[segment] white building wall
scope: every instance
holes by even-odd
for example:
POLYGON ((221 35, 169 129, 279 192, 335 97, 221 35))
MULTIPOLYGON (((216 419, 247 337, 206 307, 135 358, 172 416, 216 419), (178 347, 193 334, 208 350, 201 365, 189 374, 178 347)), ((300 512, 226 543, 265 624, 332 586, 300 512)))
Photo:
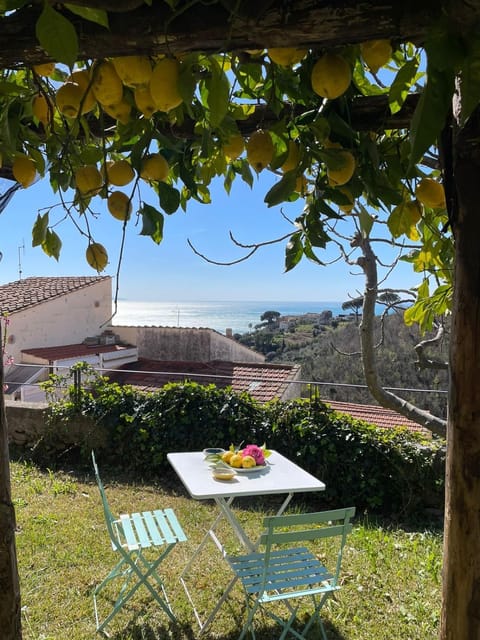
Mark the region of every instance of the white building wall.
POLYGON ((15 362, 21 362, 21 351, 30 348, 46 347, 80 343, 84 341, 86 337, 99 335, 105 329, 104 325, 110 318, 112 314, 112 300, 111 279, 104 279, 90 285, 57 298, 41 303, 23 311, 12 313, 9 318, 7 353, 14 358, 15 362))

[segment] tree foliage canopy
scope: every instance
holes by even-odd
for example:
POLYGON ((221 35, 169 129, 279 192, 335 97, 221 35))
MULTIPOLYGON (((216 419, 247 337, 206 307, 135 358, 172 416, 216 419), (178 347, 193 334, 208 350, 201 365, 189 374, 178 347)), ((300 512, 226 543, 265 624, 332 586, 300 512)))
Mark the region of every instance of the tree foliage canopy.
MULTIPOLYGON (((445 198, 437 202, 419 197, 417 187, 426 176, 437 181, 441 170, 435 144, 449 112, 456 72, 461 71, 468 89, 462 117, 465 121, 479 99, 480 84, 475 68, 480 49, 472 34, 460 30, 462 11, 452 22, 428 2, 418 13, 416 23, 404 14, 403 37, 360 42, 366 28, 356 3, 346 3, 342 13, 353 20, 349 34, 351 45, 339 40, 333 12, 320 14, 312 1, 279 11, 275 2, 262 3, 253 19, 246 2, 222 2, 206 6, 201 3, 157 2, 151 8, 138 2, 117 4, 116 10, 107 2, 78 2, 60 6, 31 4, 11 0, 3 2, 0 34, 17 37, 16 45, 1 47, 4 64, 1 81, 0 144, 4 176, 12 178, 26 158, 34 162, 21 173, 25 187, 37 176, 47 176, 61 205, 39 213, 33 225, 32 244, 58 260, 61 250, 61 224, 70 220, 84 238, 87 262, 100 272, 108 262, 101 239, 101 199, 109 200, 108 210, 125 230, 135 225, 156 244, 163 240, 164 217, 186 209, 190 200, 210 204, 212 181, 220 179, 228 193, 235 179, 253 186, 256 173, 271 170, 278 179, 264 196, 266 207, 298 200, 300 210, 286 244, 285 269, 292 269, 304 258, 323 265, 322 253, 340 220, 350 219, 359 234, 373 238, 382 226, 400 254, 423 278, 416 303, 406 320, 431 327, 435 315, 449 308, 452 287, 451 272, 453 251, 445 198), (255 31, 271 24, 273 44, 288 44, 307 19, 324 35, 327 26, 319 27, 320 16, 331 26, 330 36, 296 48, 262 47, 255 31), (129 17, 132 38, 148 15, 151 26, 141 47, 137 36, 133 57, 121 58, 130 49, 119 43, 129 17), (120 185, 106 170, 107 164, 126 159, 133 171, 133 181, 120 185), (166 175, 145 171, 146 158, 160 155, 167 168, 166 175), (198 21, 194 38, 187 43, 183 35, 195 14, 198 21), (87 166, 98 173, 82 182, 80 176, 87 166), (329 60, 316 86, 313 78, 324 60, 329 60), (343 90, 331 90, 343 76, 347 75, 343 90), (33 63, 55 60, 54 70, 33 63), (142 64, 146 76, 130 78, 142 64), (100 57, 92 57, 92 35, 100 57), (411 130, 405 128, 412 113, 411 130), (154 191, 142 189, 147 182, 154 191)), ((394 25, 382 23, 388 37, 394 25)), ((381 8, 372 2, 373 15, 381 8)))

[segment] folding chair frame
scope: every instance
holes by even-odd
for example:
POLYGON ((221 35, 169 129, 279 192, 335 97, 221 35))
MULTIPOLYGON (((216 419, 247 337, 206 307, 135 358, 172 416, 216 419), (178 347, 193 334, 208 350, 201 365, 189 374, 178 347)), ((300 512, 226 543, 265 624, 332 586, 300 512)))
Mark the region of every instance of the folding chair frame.
POLYGON ((157 568, 170 553, 178 542, 186 541, 186 537, 172 509, 157 510, 131 514, 123 514, 116 520, 112 514, 106 496, 103 484, 100 478, 94 454, 92 451, 92 461, 102 501, 106 523, 113 550, 119 553, 121 557, 119 561, 106 577, 93 591, 93 597, 97 631, 106 634, 105 627, 143 584, 174 624, 176 619, 170 606, 163 582, 157 572, 157 568), (97 597, 108 584, 117 578, 124 579, 111 613, 101 621, 98 612, 97 597), (164 547, 163 551, 152 561, 148 560, 143 549, 164 547))
POLYGON ((314 624, 318 623, 323 640, 328 640, 320 614, 327 599, 340 588, 338 582, 346 538, 352 527, 351 520, 356 510, 352 507, 335 510, 305 514, 296 514, 268 517, 264 519, 265 532, 261 536, 259 544, 265 550, 239 556, 228 556, 227 560, 244 588, 247 607, 247 618, 239 637, 242 640, 249 630, 255 639, 253 624, 255 615, 260 608, 270 617, 283 627, 279 640, 284 640, 289 633, 300 640, 304 639, 314 624), (333 537, 339 537, 335 570, 331 571, 305 546, 289 546, 293 543, 312 541, 333 537), (302 598, 309 598, 313 606, 313 613, 305 626, 300 632, 293 628, 302 598), (285 620, 265 606, 282 600, 290 612, 289 618, 285 620), (293 604, 298 598, 298 604, 293 604))

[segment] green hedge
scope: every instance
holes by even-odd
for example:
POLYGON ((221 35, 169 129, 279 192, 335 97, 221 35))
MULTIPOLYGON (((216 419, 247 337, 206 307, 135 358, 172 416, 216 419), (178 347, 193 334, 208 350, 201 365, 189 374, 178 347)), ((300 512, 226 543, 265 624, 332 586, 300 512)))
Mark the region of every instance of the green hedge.
MULTIPOLYGON (((68 422, 80 412, 107 430, 107 447, 98 454, 104 462, 122 469, 140 478, 160 476, 170 469, 165 455, 173 451, 200 450, 207 446, 227 446, 252 443, 263 444, 282 453, 325 482, 327 489, 321 501, 333 506, 351 504, 360 509, 391 515, 410 513, 426 507, 442 508, 443 504, 444 470, 444 443, 437 441, 422 441, 417 435, 402 429, 381 429, 336 413, 319 401, 301 399, 284 402, 276 401, 261 405, 248 395, 191 382, 168 384, 157 392, 147 393, 98 378, 89 392, 71 392, 69 400, 50 403, 50 421, 54 430, 59 421, 68 422)), ((88 443, 80 454, 89 461, 88 443)))

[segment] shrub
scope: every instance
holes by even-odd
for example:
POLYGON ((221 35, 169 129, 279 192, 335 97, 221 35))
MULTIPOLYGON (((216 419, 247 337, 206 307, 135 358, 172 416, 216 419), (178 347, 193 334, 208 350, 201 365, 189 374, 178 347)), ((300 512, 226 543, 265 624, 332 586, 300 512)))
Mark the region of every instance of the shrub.
MULTIPOLYGON (((53 426, 59 420, 68 422, 80 413, 90 418, 96 426, 106 430, 107 446, 99 455, 110 464, 139 476, 156 477, 170 469, 166 457, 169 451, 202 450, 206 446, 223 446, 257 443, 279 451, 325 482, 327 489, 321 500, 329 505, 352 504, 360 510, 373 511, 389 515, 415 511, 426 506, 440 507, 443 503, 444 461, 443 443, 435 440, 423 441, 419 436, 404 429, 382 429, 334 412, 318 400, 297 399, 286 402, 274 401, 261 406, 247 394, 238 394, 229 389, 220 389, 213 385, 201 385, 193 382, 171 383, 155 392, 145 392, 109 383, 105 378, 97 378, 89 389, 50 404, 50 419, 53 426)), ((79 454, 87 461, 90 454, 87 442, 79 454)))

